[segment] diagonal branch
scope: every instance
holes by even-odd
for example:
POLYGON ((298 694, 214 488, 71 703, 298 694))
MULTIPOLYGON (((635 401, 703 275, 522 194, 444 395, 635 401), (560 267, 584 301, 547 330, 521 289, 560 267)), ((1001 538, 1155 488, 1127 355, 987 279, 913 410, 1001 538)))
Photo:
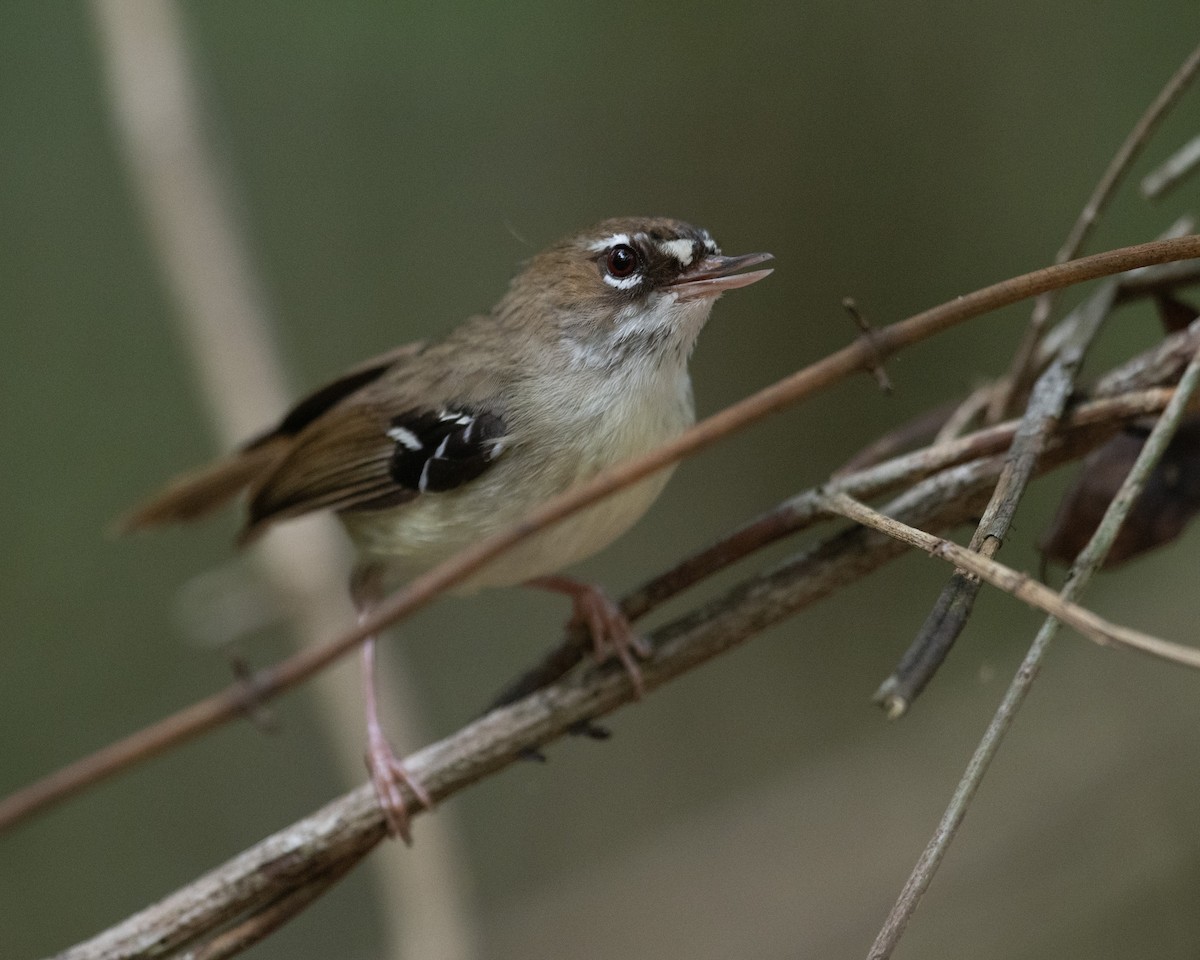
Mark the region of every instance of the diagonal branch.
POLYGON ((1200 669, 1200 649, 1170 642, 1132 629, 1111 623, 1091 611, 1067 600, 1047 586, 982 554, 893 519, 842 492, 825 497, 825 506, 830 510, 944 560, 1071 627, 1085 637, 1102 646, 1119 646, 1194 669, 1200 669))
MULTIPOLYGON (((840 472, 823 485, 797 494, 631 591, 619 605, 632 623, 677 595, 769 545, 834 516, 824 501, 830 494, 843 493, 859 498, 879 496, 914 484, 942 470, 1007 450, 1021 422, 1012 421, 976 431, 968 436, 942 441, 851 473, 840 472)), ((1160 413, 1175 391, 1170 388, 1146 386, 1175 381, 1187 359, 1180 360, 1179 342, 1191 352, 1200 342, 1200 329, 1193 335, 1179 334, 1172 338, 1172 350, 1164 352, 1160 346, 1147 357, 1135 358, 1122 367, 1119 381, 1126 392, 1098 391, 1098 399, 1081 402, 1069 409, 1060 425, 1059 441, 1068 434, 1086 437, 1097 446, 1124 423, 1160 413)), ((590 646, 586 637, 573 630, 536 665, 507 686, 491 706, 497 707, 509 704, 563 677, 583 660, 590 646)), ((1109 378, 1117 379, 1117 370, 1109 378)))
MULTIPOLYGON (((1036 677, 1048 646, 1058 629, 1059 619, 1049 616, 1037 634, 972 757, 941 820, 884 923, 869 953, 869 960, 889 959, 966 815, 969 805, 1036 677)), ((1094 534, 1069 571, 1060 595, 1067 601, 1081 594, 1107 555, 1131 507, 1162 456, 1200 382, 1200 350, 1197 350, 1180 380, 1177 391, 1152 430, 1134 464, 1094 534)))
MULTIPOLYGON (((384 837, 384 827, 372 786, 366 784, 246 851, 173 894, 96 937, 59 955, 59 960, 139 960, 166 955, 210 937, 325 875, 344 859, 358 857, 384 837)), ((904 546, 869 530, 851 529, 804 551, 777 568, 745 581, 719 598, 658 629, 651 637, 655 656, 643 665, 643 679, 649 692, 743 642, 756 633, 903 554, 904 546)), ((611 666, 589 670, 485 716, 464 729, 406 759, 405 766, 440 800, 513 762, 524 751, 544 745, 581 722, 609 713, 634 699, 626 672, 611 666)), ((941 472, 889 504, 889 512, 925 528, 938 529, 961 522, 979 503, 1000 468, 1000 459, 992 456, 941 472)))
MULTIPOLYGON (((1003 473, 971 540, 970 548, 991 559, 1006 539, 1018 506, 1049 437, 1061 417, 1088 348, 1114 303, 1119 281, 1115 278, 1106 280, 1075 315, 1075 321, 1055 360, 1038 379, 1012 444, 1003 473)), ((890 718, 902 716, 947 655, 970 616, 981 582, 978 576, 956 571, 942 590, 932 610, 892 675, 881 686, 875 696, 890 718)))
MULTIPOLYGON (((1056 255, 1055 262, 1062 263, 1076 257, 1115 191, 1158 125, 1188 88, 1200 69, 1200 46, 1197 46, 1168 80, 1121 144, 1088 199, 1056 255)), ((998 391, 992 409, 992 419, 999 419, 1014 403, 1015 398, 1022 397, 1033 377, 1034 361, 1041 338, 1054 306, 1054 291, 1048 291, 1037 298, 1026 334, 1016 352, 1004 387, 998 391)))
MULTIPOLYGON (((325 884, 343 862, 358 859, 383 837, 382 820, 369 784, 343 797, 321 811, 267 839, 164 900, 61 956, 65 960, 86 960, 159 957, 193 944, 200 951, 270 925, 290 906, 304 903, 308 887, 325 884)), ((653 635, 654 657, 643 666, 647 686, 652 689, 737 645, 759 631, 872 572, 904 552, 904 546, 889 537, 856 527, 835 535, 663 627, 653 635)), ((491 714, 404 762, 441 799, 583 723, 617 709, 633 696, 622 670, 598 668, 563 681, 491 714)), ((944 529, 964 521, 980 508, 1002 467, 1003 457, 990 453, 934 472, 884 507, 889 515, 927 530, 944 529)), ((1168 402, 1173 391, 1155 390, 1085 404, 1068 417, 1040 466, 1045 469, 1078 457, 1105 438, 1122 417, 1139 416, 1168 402)), ((870 471, 879 482, 899 469, 881 465, 870 471)), ((951 444, 959 450, 970 449, 969 437, 951 444)), ((795 500, 813 501, 821 491, 812 491, 795 500)), ((914 469, 918 455, 902 457, 914 469)))
POLYGON ((1142 194, 1148 199, 1159 199, 1184 181, 1200 167, 1200 134, 1189 141, 1159 167, 1143 178, 1141 185, 1142 194))
POLYGON ((359 645, 362 640, 430 604, 434 598, 522 540, 570 514, 689 455, 713 445, 722 438, 827 387, 886 356, 969 319, 1048 290, 1151 265, 1200 257, 1200 235, 1140 244, 1049 267, 994 284, 878 330, 868 345, 862 339, 696 424, 677 439, 644 456, 609 469, 589 481, 552 499, 516 526, 458 554, 396 591, 368 618, 329 641, 308 648, 274 666, 259 670, 246 682, 227 687, 0 800, 0 831, 103 779, 244 714, 248 688, 260 703, 306 680, 359 645))

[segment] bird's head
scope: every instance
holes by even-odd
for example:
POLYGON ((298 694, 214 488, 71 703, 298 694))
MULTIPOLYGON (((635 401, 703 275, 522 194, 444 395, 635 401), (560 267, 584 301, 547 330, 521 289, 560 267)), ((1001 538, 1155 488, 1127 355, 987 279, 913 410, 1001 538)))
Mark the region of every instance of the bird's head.
POLYGON ((725 291, 746 286, 769 275, 771 269, 739 272, 773 258, 767 252, 725 257, 707 230, 671 218, 614 218, 565 239, 532 258, 514 279, 510 291, 499 307, 501 316, 539 315, 547 320, 581 366, 612 367, 632 357, 686 359, 716 299, 725 291))

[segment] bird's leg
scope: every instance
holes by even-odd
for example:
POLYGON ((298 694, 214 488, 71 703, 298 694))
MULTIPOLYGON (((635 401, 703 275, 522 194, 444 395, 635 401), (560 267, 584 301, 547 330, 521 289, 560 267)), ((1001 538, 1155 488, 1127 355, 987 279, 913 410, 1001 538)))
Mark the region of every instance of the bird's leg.
POLYGON ((652 652, 646 641, 634 631, 628 619, 613 600, 598 586, 584 583, 562 576, 544 576, 527 581, 527 585, 565 594, 573 601, 573 615, 569 625, 581 624, 590 633, 596 660, 601 663, 614 656, 620 660, 632 682, 636 695, 640 698, 644 692, 644 684, 637 657, 648 658, 652 652))
MULTIPOLYGON (((366 756, 367 767, 390 835, 400 837, 408 845, 412 844, 408 813, 402 787, 407 786, 426 809, 433 809, 432 798, 424 786, 406 771, 384 734, 378 713, 375 682, 376 636, 372 635, 364 639, 362 660, 368 746, 366 756)), ((351 582, 351 594, 361 623, 377 606, 382 596, 382 569, 376 564, 364 564, 355 569, 351 582)))

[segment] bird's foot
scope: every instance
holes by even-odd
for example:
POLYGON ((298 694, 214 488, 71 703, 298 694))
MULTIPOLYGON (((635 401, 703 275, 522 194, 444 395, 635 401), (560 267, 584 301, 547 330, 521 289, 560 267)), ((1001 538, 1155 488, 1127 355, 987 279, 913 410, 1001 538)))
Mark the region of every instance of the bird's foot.
POLYGON ((598 586, 579 582, 566 577, 550 576, 529 581, 530 585, 565 594, 571 598, 574 612, 568 626, 579 625, 586 629, 592 640, 594 657, 599 664, 615 658, 620 661, 631 681, 636 696, 640 698, 645 692, 643 676, 637 661, 651 656, 652 650, 646 640, 634 631, 628 619, 617 604, 598 586))
POLYGON ((390 836, 402 839, 406 845, 412 846, 412 838, 408 805, 405 799, 404 788, 408 789, 425 809, 432 810, 434 806, 432 796, 421 782, 407 771, 378 726, 373 725, 368 731, 368 748, 365 759, 374 789, 390 836))

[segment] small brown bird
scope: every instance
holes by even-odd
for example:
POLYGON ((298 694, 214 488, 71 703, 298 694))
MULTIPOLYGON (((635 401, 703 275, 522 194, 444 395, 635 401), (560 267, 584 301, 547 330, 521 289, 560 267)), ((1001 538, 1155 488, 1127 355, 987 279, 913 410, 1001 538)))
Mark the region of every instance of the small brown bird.
MULTIPOLYGON (((238 543, 249 543, 275 522, 324 508, 336 512, 360 552, 350 589, 361 617, 380 601, 385 579, 411 577, 489 535, 514 525, 539 504, 612 464, 640 455, 677 436, 695 421, 687 359, 718 295, 760 280, 772 271, 737 272, 772 259, 765 253, 726 258, 707 231, 667 217, 606 220, 533 256, 489 315, 475 316, 438 341, 404 347, 356 367, 297 403, 277 425, 227 458, 179 479, 121 521, 127 531, 196 519, 246 491, 249 513, 238 543)), ((658 496, 671 474, 666 469, 530 538, 479 571, 462 589, 527 583, 571 596, 575 620, 588 626, 598 656, 620 656, 637 684, 641 679, 631 651, 645 653, 627 620, 599 588, 557 575, 557 571, 600 550, 632 525, 658 496)), ((369 767, 390 831, 410 842, 402 782, 429 807, 429 795, 405 771, 382 733, 373 699, 374 637, 364 642, 369 767)))

